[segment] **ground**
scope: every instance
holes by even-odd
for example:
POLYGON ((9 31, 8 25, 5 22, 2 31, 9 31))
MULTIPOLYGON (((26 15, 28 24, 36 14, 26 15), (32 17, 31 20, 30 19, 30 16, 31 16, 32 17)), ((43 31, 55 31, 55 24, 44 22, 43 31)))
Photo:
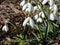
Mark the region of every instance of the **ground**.
MULTIPOLYGON (((18 33, 14 27, 9 24, 10 26, 9 25, 10 29, 7 33, 3 31, 2 30, 3 24, 4 26, 4 21, 8 19, 12 19, 12 21, 14 21, 15 24, 20 25, 19 27, 22 29, 20 30, 22 33, 23 28, 22 24, 25 17, 26 15, 27 17, 27 14, 22 12, 20 5, 19 6, 20 0, 1 0, 0 3, 0 42, 5 42, 3 41, 8 40, 13 36, 17 35, 18 33)), ((49 41, 49 43, 53 43, 55 45, 60 45, 60 37, 57 37, 53 40, 49 41)), ((58 4, 59 10, 57 11, 60 11, 60 3, 59 2, 55 2, 58 4)), ((13 44, 9 44, 11 45, 14 44, 12 45, 16 45, 16 43, 11 43, 13 44)), ((13 23, 14 22, 12 22, 12 23, 13 23)), ((3 45, 4 45, 4 44, 3 43, 3 45)))

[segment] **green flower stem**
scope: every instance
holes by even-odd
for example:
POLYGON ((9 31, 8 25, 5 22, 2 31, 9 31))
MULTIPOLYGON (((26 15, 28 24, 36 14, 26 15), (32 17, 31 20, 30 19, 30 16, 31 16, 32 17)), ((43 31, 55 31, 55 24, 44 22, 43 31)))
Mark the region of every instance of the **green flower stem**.
MULTIPOLYGON (((18 29, 18 27, 10 22, 9 22, 17 31, 18 29)), ((21 36, 20 39, 22 39, 21 36)))

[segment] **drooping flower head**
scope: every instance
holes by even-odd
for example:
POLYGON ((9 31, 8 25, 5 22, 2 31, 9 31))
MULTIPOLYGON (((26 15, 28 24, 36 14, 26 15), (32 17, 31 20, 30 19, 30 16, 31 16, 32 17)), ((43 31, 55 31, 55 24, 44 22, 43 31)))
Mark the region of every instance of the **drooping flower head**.
POLYGON ((33 8, 32 3, 31 5, 30 0, 28 0, 29 2, 24 5, 22 9, 23 11, 31 13, 29 12, 33 12, 34 9, 33 8))
POLYGON ((32 27, 34 27, 34 22, 32 18, 30 17, 28 17, 24 20, 23 25, 23 26, 30 25, 32 27))
POLYGON ((2 29, 3 32, 4 30, 6 33, 9 29, 7 24, 5 24, 2 29))

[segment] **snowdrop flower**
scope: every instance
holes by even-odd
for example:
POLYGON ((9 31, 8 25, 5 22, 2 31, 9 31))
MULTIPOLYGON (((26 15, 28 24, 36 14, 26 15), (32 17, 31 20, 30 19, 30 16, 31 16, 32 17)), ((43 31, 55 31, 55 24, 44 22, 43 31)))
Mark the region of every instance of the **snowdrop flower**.
POLYGON ((53 10, 53 15, 55 19, 53 20, 58 20, 58 15, 57 14, 58 8, 56 4, 54 4, 52 8, 53 10))
POLYGON ((23 10, 25 10, 25 12, 33 12, 33 5, 32 7, 31 3, 28 3, 24 5, 22 9, 23 10))
POLYGON ((20 3, 20 6, 24 6, 26 3, 26 1, 24 0, 20 3))
POLYGON ((38 22, 42 23, 43 22, 42 18, 38 18, 37 21, 38 22))
POLYGON ((40 12, 39 15, 43 18, 45 18, 44 12, 40 12))
POLYGON ((43 0, 42 4, 44 5, 45 4, 49 1, 47 0, 43 0))
POLYGON ((34 6, 34 11, 35 11, 40 9, 41 11, 41 6, 39 4, 38 6, 34 6))
POLYGON ((54 1, 52 0, 50 0, 49 5, 50 5, 50 9, 53 7, 54 3, 54 1))
POLYGON ((2 31, 6 31, 6 33, 9 29, 7 24, 5 24, 2 29, 2 31))
POLYGON ((53 13, 56 21, 57 19, 58 21, 58 15, 53 13))
POLYGON ((50 20, 54 21, 55 19, 55 17, 53 13, 51 13, 50 16, 50 20))
POLYGON ((25 19, 23 23, 23 26, 26 26, 28 21, 29 21, 30 17, 29 17, 25 19))
POLYGON ((34 22, 32 18, 30 17, 28 17, 24 20, 23 25, 23 26, 30 25, 33 29, 34 25, 34 22))
POLYGON ((36 21, 38 19, 38 15, 35 15, 34 18, 36 21))
POLYGON ((33 12, 34 10, 33 11, 33 6, 32 5, 28 6, 28 8, 24 11, 27 12, 33 12))

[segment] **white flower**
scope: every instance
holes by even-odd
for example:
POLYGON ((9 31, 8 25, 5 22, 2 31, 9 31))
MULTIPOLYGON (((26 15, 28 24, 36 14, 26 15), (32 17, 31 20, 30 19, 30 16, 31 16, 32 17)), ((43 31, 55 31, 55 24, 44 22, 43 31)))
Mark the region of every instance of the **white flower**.
POLYGON ((37 10, 37 6, 34 6, 34 11, 37 10))
POLYGON ((49 1, 47 0, 43 0, 42 4, 44 5, 45 4, 49 1))
POLYGON ((58 20, 58 14, 57 16, 58 8, 56 4, 54 4, 52 8, 53 9, 53 13, 55 20, 58 20))
POLYGON ((44 12, 40 12, 39 15, 40 16, 43 18, 45 18, 44 12))
POLYGON ((58 10, 58 8, 56 4, 54 4, 53 11, 54 9, 54 14, 56 14, 58 10))
POLYGON ((38 19, 38 15, 35 15, 34 18, 36 21, 38 19))
POLYGON ((37 21, 38 22, 42 23, 43 22, 42 18, 38 18, 37 21))
POLYGON ((33 12, 33 6, 31 5, 29 6, 28 7, 25 12, 33 12))
POLYGON ((51 13, 50 16, 50 20, 54 21, 55 19, 55 17, 53 13, 51 13))
POLYGON ((52 0, 50 0, 49 5, 50 5, 50 9, 53 7, 54 3, 54 1, 52 0))
POLYGON ((26 3, 26 1, 24 0, 20 3, 20 6, 24 6, 26 3))
POLYGON ((22 10, 25 10, 25 12, 33 12, 34 8, 33 10, 33 7, 31 3, 28 3, 24 5, 22 10))
POLYGON ((38 6, 34 6, 34 11, 35 11, 40 9, 41 11, 41 6, 39 4, 38 6))
POLYGON ((28 17, 24 20, 23 25, 23 26, 30 25, 32 27, 34 27, 34 23, 33 19, 30 18, 32 17, 28 17))
POLYGON ((6 31, 7 32, 9 30, 8 25, 4 25, 2 29, 2 31, 6 31))

